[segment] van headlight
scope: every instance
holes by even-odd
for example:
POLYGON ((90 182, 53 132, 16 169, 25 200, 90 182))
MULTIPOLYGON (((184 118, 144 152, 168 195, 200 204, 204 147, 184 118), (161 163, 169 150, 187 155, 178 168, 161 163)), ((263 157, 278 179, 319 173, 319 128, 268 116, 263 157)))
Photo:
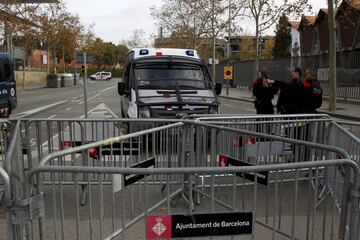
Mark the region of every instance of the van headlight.
POLYGON ((146 106, 143 106, 139 107, 139 118, 150 118, 150 108, 146 106))
POLYGON ((212 114, 218 114, 218 106, 210 106, 209 113, 212 114))

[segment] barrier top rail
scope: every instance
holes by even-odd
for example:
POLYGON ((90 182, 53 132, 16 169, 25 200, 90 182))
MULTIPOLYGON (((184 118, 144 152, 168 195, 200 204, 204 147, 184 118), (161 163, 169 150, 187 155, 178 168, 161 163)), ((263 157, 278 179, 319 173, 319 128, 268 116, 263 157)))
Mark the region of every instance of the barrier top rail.
MULTIPOLYGON (((360 145, 360 139, 358 138, 352 133, 348 131, 336 121, 332 121, 332 124, 343 131, 344 135, 345 134, 358 144, 360 145)), ((359 125, 360 127, 360 122, 359 125)))
POLYGON ((265 120, 262 119, 258 121, 241 121, 243 119, 239 119, 240 121, 213 121, 215 120, 219 120, 215 118, 204 119, 206 118, 199 118, 194 121, 201 122, 203 122, 215 124, 232 125, 248 125, 253 124, 257 125, 262 124, 273 124, 280 123, 278 124, 284 123, 288 124, 295 123, 304 123, 306 120, 306 123, 310 123, 314 122, 318 123, 319 122, 332 122, 335 120, 333 119, 311 119, 313 118, 307 119, 289 119, 275 120, 269 121, 265 119, 265 120))
POLYGON ((162 122, 172 123, 183 122, 187 120, 182 119, 154 119, 150 118, 146 119, 146 118, 141 119, 139 118, 135 119, 129 118, 120 118, 108 119, 104 119, 76 118, 50 118, 52 119, 46 118, 35 118, 37 119, 31 118, 13 118, 9 120, 12 121, 18 121, 18 120, 26 122, 46 121, 47 122, 57 122, 61 121, 65 122, 69 121, 86 122, 113 122, 118 121, 127 122, 131 122, 152 123, 164 123, 162 122))
POLYGON ((318 143, 309 142, 301 140, 293 139, 256 132, 249 131, 240 129, 236 129, 202 122, 198 122, 190 120, 184 120, 179 122, 178 122, 164 126, 162 126, 125 135, 87 144, 72 148, 70 148, 56 152, 51 153, 46 156, 40 161, 39 166, 43 166, 47 164, 52 158, 60 157, 74 153, 85 151, 92 148, 96 148, 121 142, 131 138, 143 136, 147 134, 154 133, 158 131, 169 129, 175 127, 183 126, 185 124, 189 124, 189 125, 206 127, 210 129, 219 130, 243 134, 243 135, 269 139, 269 140, 280 141, 292 144, 298 144, 304 146, 317 148, 325 150, 339 154, 343 159, 352 159, 347 152, 341 148, 336 147, 322 144, 318 143))
POLYGON ((203 114, 199 115, 195 114, 188 117, 202 119, 245 119, 250 117, 257 119, 271 118, 273 119, 286 117, 287 118, 315 118, 313 117, 320 118, 324 118, 331 119, 330 115, 324 114, 301 114, 281 115, 250 115, 228 114, 220 114, 215 116, 210 114, 203 114))
POLYGON ((83 173, 115 174, 139 174, 143 175, 170 174, 218 174, 220 173, 227 174, 243 172, 252 172, 279 171, 291 169, 317 168, 331 166, 348 166, 353 169, 355 178, 360 176, 360 167, 353 161, 349 159, 338 159, 334 160, 323 160, 312 162, 302 162, 290 163, 249 166, 230 166, 225 168, 223 167, 185 167, 163 168, 139 168, 121 167, 95 167, 73 166, 40 166, 29 171, 25 176, 25 183, 29 184, 33 175, 43 172, 50 172, 83 173))
POLYGON ((117 143, 131 138, 138 137, 148 134, 155 133, 155 132, 182 126, 185 124, 182 122, 178 122, 164 126, 156 127, 151 129, 143 130, 139 132, 132 133, 125 135, 111 138, 96 142, 88 144, 83 145, 78 147, 70 148, 53 153, 47 155, 47 156, 43 158, 39 164, 39 166, 41 166, 45 165, 53 158, 62 156, 81 151, 84 151, 89 149, 92 148, 100 147, 113 144, 113 143, 117 143))
POLYGON ((178 119, 145 119, 147 118, 139 119, 122 118, 118 119, 99 119, 69 118, 51 118, 53 119, 45 118, 10 118, 8 122, 20 120, 23 121, 72 121, 76 120, 86 122, 111 122, 120 120, 126 122, 150 122, 148 123, 157 122, 183 122, 190 119, 231 119, 245 119, 250 117, 253 119, 262 119, 266 118, 277 119, 281 119, 285 117, 288 119, 295 118, 301 118, 305 119, 310 118, 324 118, 331 119, 331 117, 325 114, 311 114, 277 115, 250 115, 228 114, 220 114, 215 116, 210 114, 203 114, 199 115, 195 114, 186 116, 188 118, 178 119))
POLYGON ((356 126, 360 126, 360 122, 350 121, 337 120, 335 121, 339 124, 350 125, 356 126))

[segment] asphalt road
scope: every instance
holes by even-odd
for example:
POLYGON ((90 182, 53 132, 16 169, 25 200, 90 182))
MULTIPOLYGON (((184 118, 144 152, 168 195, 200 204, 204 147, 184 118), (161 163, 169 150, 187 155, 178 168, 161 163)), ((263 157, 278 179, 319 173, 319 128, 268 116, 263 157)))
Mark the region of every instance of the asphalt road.
MULTIPOLYGON (((50 118, 78 118, 84 116, 84 93, 83 84, 71 87, 53 89, 47 88, 18 91, 18 107, 12 112, 12 117, 50 118)), ((113 79, 110 81, 89 81, 88 88, 88 112, 90 112, 100 105, 100 104, 108 110, 109 109, 116 116, 120 117, 120 98, 117 92, 117 83, 119 79, 113 79)), ((254 106, 250 103, 220 98, 221 104, 220 109, 220 113, 225 114, 255 114, 254 106)))

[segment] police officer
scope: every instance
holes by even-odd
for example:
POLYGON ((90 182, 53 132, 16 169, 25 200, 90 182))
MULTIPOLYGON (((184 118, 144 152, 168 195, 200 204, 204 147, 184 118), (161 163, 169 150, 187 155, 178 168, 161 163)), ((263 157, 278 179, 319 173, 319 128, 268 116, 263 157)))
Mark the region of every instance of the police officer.
POLYGON ((303 112, 303 102, 302 104, 303 98, 303 84, 301 78, 302 72, 300 68, 295 68, 292 73, 292 82, 287 82, 275 80, 267 80, 268 83, 272 84, 280 90, 280 92, 277 103, 277 112, 280 114, 299 114, 303 112))
POLYGON ((272 100, 273 99, 275 94, 277 93, 278 89, 273 86, 272 84, 267 82, 268 76, 267 72, 264 70, 258 72, 258 77, 253 83, 253 94, 256 98, 254 102, 255 107, 257 112, 257 114, 274 114, 274 109, 273 105, 272 100))
POLYGON ((317 109, 321 107, 322 103, 322 92, 323 92, 319 82, 317 81, 316 76, 316 72, 312 69, 307 69, 305 72, 305 76, 303 86, 304 91, 303 92, 303 103, 302 105, 303 109, 303 113, 307 113, 309 114, 313 113, 317 113, 317 109))

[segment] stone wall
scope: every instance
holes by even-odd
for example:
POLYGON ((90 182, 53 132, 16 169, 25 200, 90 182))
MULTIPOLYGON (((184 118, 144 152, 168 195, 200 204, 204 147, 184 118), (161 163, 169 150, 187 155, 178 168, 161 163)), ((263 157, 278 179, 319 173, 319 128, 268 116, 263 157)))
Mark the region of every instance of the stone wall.
MULTIPOLYGON (((25 71, 25 88, 28 87, 45 87, 46 85, 47 80, 47 76, 46 72, 34 71, 25 71)), ((23 87, 24 81, 23 75, 23 71, 15 71, 15 79, 17 84, 17 88, 20 89, 23 87)))

